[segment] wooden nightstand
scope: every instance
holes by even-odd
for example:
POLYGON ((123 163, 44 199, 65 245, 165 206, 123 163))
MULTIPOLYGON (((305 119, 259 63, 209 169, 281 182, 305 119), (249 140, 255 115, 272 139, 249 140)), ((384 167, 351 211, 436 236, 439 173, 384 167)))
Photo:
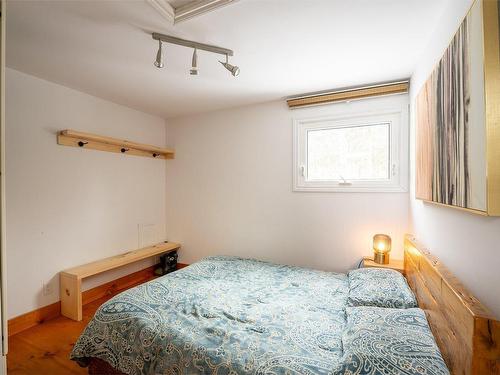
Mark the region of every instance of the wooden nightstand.
POLYGON ((362 267, 370 268, 371 267, 392 269, 400 272, 404 275, 404 261, 402 260, 394 259, 390 259, 390 260, 389 264, 379 264, 373 261, 373 257, 364 257, 362 263, 362 267))

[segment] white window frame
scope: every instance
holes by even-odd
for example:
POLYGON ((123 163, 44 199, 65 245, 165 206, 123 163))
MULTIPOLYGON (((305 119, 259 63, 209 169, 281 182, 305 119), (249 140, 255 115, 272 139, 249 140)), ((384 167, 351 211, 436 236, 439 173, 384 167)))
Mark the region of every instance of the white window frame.
POLYGON ((349 114, 316 118, 294 119, 293 138, 294 143, 293 150, 293 191, 312 192, 408 192, 408 117, 406 111, 396 109, 359 114, 349 114), (345 180, 307 180, 307 132, 313 130, 319 130, 357 126, 381 124, 389 124, 390 133, 389 152, 389 170, 390 176, 388 180, 355 180, 351 181, 345 180))

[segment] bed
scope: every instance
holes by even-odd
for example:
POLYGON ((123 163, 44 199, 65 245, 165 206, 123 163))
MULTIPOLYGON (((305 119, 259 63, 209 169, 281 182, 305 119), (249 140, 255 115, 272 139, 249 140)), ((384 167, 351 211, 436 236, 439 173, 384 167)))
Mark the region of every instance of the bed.
MULTIPOLYGON (((165 277, 157 279, 129 290, 113 298, 101 306, 76 343, 71 358, 83 366, 88 366, 91 374, 337 374, 426 374, 446 375, 450 373, 471 373, 486 374, 490 372, 455 371, 457 365, 442 357, 428 323, 435 324, 435 319, 414 306, 359 306, 351 302, 350 275, 318 271, 246 259, 219 256, 210 257, 165 277)), ((489 348, 483 354, 481 366, 489 371, 496 371, 498 364, 497 336, 492 335, 489 348)), ((416 272, 422 259, 413 251, 407 271, 411 276, 410 285, 417 285, 416 272)), ((468 358, 466 348, 459 356, 468 358)), ((462 366, 476 363, 472 360, 462 366)), ((479 354, 476 350, 470 358, 479 354)), ((420 291, 416 295, 420 302, 420 291)))

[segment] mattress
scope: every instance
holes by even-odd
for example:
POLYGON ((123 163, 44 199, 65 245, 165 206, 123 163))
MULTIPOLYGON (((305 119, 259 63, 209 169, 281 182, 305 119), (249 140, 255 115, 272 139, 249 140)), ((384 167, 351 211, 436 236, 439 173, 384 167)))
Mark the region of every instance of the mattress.
MULTIPOLYGON (((207 258, 181 270, 141 285, 116 296, 101 306, 80 337, 71 354, 71 358, 84 366, 93 358, 101 359, 125 374, 342 374, 385 373, 387 353, 380 364, 372 364, 369 353, 344 353, 343 342, 345 334, 352 331, 353 327, 348 328, 347 303, 349 292, 349 281, 346 275, 275 264, 255 260, 219 256, 207 258), (360 365, 370 371, 364 373, 360 365)), ((418 334, 431 341, 425 353, 427 367, 422 367, 420 362, 401 362, 398 350, 416 352, 411 343, 402 347, 394 337, 396 345, 388 349, 394 356, 393 370, 400 361, 406 370, 398 373, 448 374, 440 356, 422 312, 423 326, 418 326, 418 334)), ((378 332, 377 344, 388 342, 387 338, 378 332)), ((400 317, 398 321, 411 322, 413 318, 400 317)), ((364 331, 362 339, 365 345, 368 337, 364 331)), ((394 333, 390 326, 386 332, 394 333)))

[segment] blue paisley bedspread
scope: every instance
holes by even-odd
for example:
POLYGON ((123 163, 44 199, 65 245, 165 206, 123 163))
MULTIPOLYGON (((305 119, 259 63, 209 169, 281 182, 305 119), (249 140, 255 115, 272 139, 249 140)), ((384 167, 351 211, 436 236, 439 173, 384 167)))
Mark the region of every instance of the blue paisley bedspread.
MULTIPOLYGON (((344 275, 233 257, 216 256, 207 258, 186 268, 123 292, 101 306, 78 340, 70 357, 85 366, 91 357, 102 359, 125 374, 342 374, 364 374, 359 368, 359 354, 355 368, 346 363, 343 348, 343 335, 349 325, 346 310, 349 287, 348 277, 344 275)), ((448 374, 442 359, 434 370, 420 374, 448 374)))

